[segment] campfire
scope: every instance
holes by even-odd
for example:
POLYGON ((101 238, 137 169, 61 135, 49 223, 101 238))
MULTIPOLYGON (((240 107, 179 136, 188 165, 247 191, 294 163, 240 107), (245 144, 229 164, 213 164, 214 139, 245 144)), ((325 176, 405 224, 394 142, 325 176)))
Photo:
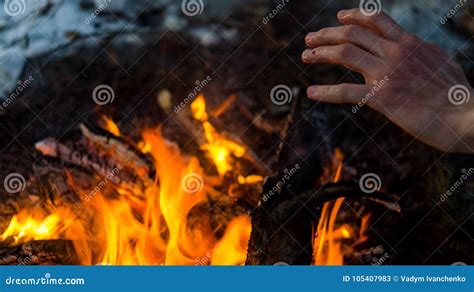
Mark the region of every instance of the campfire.
MULTIPOLYGON (((284 2, 280 1, 203 1, 203 14, 190 15, 183 12, 182 1, 127 1, 99 5, 80 1, 39 1, 36 8, 28 4, 23 16, 16 19, 5 15, 3 66, 2 70, 0 121, 0 265, 327 265, 446 264, 472 262, 471 205, 472 182, 467 182, 450 194, 446 193, 472 165, 472 157, 446 154, 419 142, 372 109, 362 95, 358 105, 332 104, 308 99, 305 90, 311 85, 364 83, 364 76, 335 64, 304 64, 301 59, 307 33, 341 25, 336 16, 340 9, 358 7, 359 2, 323 1, 284 2)), ((408 7, 405 23, 413 33, 448 36, 459 33, 460 17, 446 23, 444 33, 431 34, 440 13, 450 11, 450 4, 419 7, 414 1, 392 1, 383 7, 395 16, 408 7), (419 18, 430 20, 419 25, 419 18)), ((467 34, 448 42, 438 39, 454 60, 469 69, 469 81, 473 75, 467 34)))
MULTIPOLYGON (((87 265, 219 265, 269 264, 267 260, 256 260, 254 252, 262 252, 258 239, 251 240, 251 234, 257 238, 260 232, 252 227, 272 229, 254 218, 252 223, 252 214, 264 209, 260 197, 263 191, 264 179, 268 174, 256 165, 257 158, 250 147, 231 134, 217 131, 209 117, 217 113, 207 110, 205 96, 198 95, 185 114, 198 129, 197 140, 201 142, 195 153, 182 152, 181 145, 163 137, 161 128, 143 129, 140 141, 132 141, 111 118, 102 115, 98 122, 100 129, 81 124, 73 140, 62 142, 50 137, 38 142, 34 146, 44 157, 45 163, 36 169, 37 176, 28 183, 29 198, 39 196, 38 191, 48 192, 49 200, 19 211, 14 215, 1 235, 3 243, 3 264, 14 264, 30 256, 29 264, 42 264, 60 262, 87 265), (64 168, 63 177, 51 177, 51 169, 57 169, 59 163, 64 168), (44 249, 55 245, 54 251, 44 249)), ((304 235, 313 237, 314 252, 312 263, 317 264, 344 264, 344 256, 351 254, 354 246, 364 241, 368 215, 363 215, 361 222, 337 223, 344 195, 336 190, 329 195, 342 197, 335 201, 324 203, 320 220, 313 223, 313 232, 304 235)), ((333 163, 326 172, 331 173, 333 182, 340 180, 342 173, 342 153, 336 150, 333 163)), ((225 110, 225 104, 216 109, 221 112, 225 110)), ((287 263, 284 258, 273 263, 287 263)), ((269 197, 269 203, 278 199, 269 197)), ((277 184, 279 189, 285 188, 277 184)))

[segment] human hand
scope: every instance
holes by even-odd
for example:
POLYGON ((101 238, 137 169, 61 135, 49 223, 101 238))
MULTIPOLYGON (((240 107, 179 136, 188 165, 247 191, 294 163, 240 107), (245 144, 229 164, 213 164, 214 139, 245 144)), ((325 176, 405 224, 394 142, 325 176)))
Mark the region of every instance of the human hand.
POLYGON ((468 99, 474 92, 467 80, 461 67, 438 47, 423 41, 402 29, 393 19, 383 12, 370 16, 365 15, 360 9, 339 11, 337 18, 344 26, 323 29, 317 32, 309 33, 306 37, 306 44, 309 48, 302 53, 302 60, 306 63, 324 63, 339 64, 362 74, 366 84, 347 84, 310 86, 307 91, 308 97, 317 100, 335 103, 354 103, 353 111, 360 109, 365 104, 382 113, 393 122, 418 139, 444 151, 474 153, 474 103, 468 99))

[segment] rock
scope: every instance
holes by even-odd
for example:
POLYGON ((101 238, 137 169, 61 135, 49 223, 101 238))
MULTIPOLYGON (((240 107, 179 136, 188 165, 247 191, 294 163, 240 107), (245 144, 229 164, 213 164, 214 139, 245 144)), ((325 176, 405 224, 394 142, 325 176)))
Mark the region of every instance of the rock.
MULTIPOLYGON (((0 70, 1 83, 0 90, 3 97, 8 90, 13 90, 25 66, 25 56, 28 60, 52 53, 57 58, 74 55, 80 47, 81 54, 90 46, 97 46, 105 37, 119 35, 111 45, 117 50, 126 50, 131 52, 144 45, 137 32, 163 32, 170 29, 175 33, 185 33, 192 36, 204 46, 216 46, 222 43, 237 40, 240 27, 231 27, 227 25, 217 25, 224 17, 228 17, 231 11, 251 11, 255 14, 254 7, 257 0, 231 0, 227 1, 213 0, 90 0, 68 1, 40 0, 0 0, 1 7, 8 7, 14 2, 20 4, 16 10, 0 9, 0 61, 5 64, 0 70), (200 5, 196 13, 186 13, 184 4, 191 2, 200 5)), ((459 49, 469 52, 471 48, 465 36, 453 33, 453 27, 441 23, 441 19, 458 4, 458 0, 446 1, 427 0, 422 3, 406 0, 384 1, 382 8, 399 21, 404 28, 422 38, 439 45, 451 55, 455 55, 459 49)), ((332 1, 326 8, 329 17, 334 20, 337 9, 342 8, 356 7, 359 0, 332 1)), ((464 31, 473 31, 472 21, 462 18, 464 11, 457 11, 452 19, 457 23, 462 19, 464 31)), ((280 1, 272 0, 263 6, 256 19, 261 19, 260 14, 269 13, 280 1)), ((323 15, 312 20, 317 27, 334 25, 323 15)), ((249 17, 248 26, 253 26, 252 17, 249 17)), ((468 9, 467 3, 461 10, 468 9)), ((246 22, 241 22, 244 27, 246 22)))
MULTIPOLYGON (((408 31, 416 35, 423 40, 433 43, 441 47, 450 55, 454 54, 465 44, 466 39, 460 35, 453 34, 450 30, 450 27, 442 21, 447 14, 459 1, 426 1, 422 2, 412 1, 399 1, 392 3, 388 3, 383 8, 408 31)), ((460 16, 463 13, 458 11, 460 16)), ((456 13, 451 17, 456 17, 456 13)))
POLYGON ((100 13, 99 9, 95 11, 91 14, 86 13, 85 11, 81 10, 77 2, 71 1, 65 1, 64 4, 60 5, 54 16, 54 26, 57 30, 57 34, 62 38, 66 37, 66 33, 74 32, 80 34, 85 35, 90 34, 94 32, 93 28, 87 17, 91 15, 95 15, 96 12, 100 13))
POLYGON ((1 100, 5 99, 8 95, 10 93, 11 89, 16 87, 17 82, 20 80, 23 69, 26 61, 22 50, 18 47, 13 47, 6 50, 0 52, 0 92, 1 100))

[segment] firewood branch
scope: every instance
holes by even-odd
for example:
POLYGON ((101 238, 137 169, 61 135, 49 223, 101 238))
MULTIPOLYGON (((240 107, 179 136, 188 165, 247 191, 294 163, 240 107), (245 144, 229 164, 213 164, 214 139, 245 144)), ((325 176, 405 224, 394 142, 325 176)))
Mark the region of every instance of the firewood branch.
POLYGON ((320 216, 316 210, 324 203, 343 197, 351 199, 364 198, 370 198, 394 211, 399 211, 400 208, 392 196, 376 191, 372 193, 364 193, 357 184, 351 182, 330 183, 317 190, 311 190, 292 198, 285 198, 281 200, 277 197, 270 198, 266 203, 262 204, 251 214, 252 220, 252 232, 249 245, 246 265, 271 265, 282 262, 292 265, 310 265, 312 258, 312 250, 311 225, 320 216))

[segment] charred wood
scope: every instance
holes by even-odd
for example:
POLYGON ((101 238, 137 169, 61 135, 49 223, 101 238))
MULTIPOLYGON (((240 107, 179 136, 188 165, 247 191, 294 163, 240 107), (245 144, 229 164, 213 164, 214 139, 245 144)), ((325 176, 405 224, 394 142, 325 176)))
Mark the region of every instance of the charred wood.
POLYGON ((324 203, 342 197, 353 199, 366 197, 374 198, 378 201, 385 201, 385 206, 390 206, 393 211, 400 209, 392 197, 379 192, 365 193, 354 183, 337 183, 325 185, 320 190, 310 190, 292 198, 272 197, 263 202, 251 215, 252 219, 252 232, 248 247, 247 265, 271 265, 282 263, 293 265, 310 265, 312 258, 312 242, 311 233, 312 224, 319 216, 317 210, 324 203))

